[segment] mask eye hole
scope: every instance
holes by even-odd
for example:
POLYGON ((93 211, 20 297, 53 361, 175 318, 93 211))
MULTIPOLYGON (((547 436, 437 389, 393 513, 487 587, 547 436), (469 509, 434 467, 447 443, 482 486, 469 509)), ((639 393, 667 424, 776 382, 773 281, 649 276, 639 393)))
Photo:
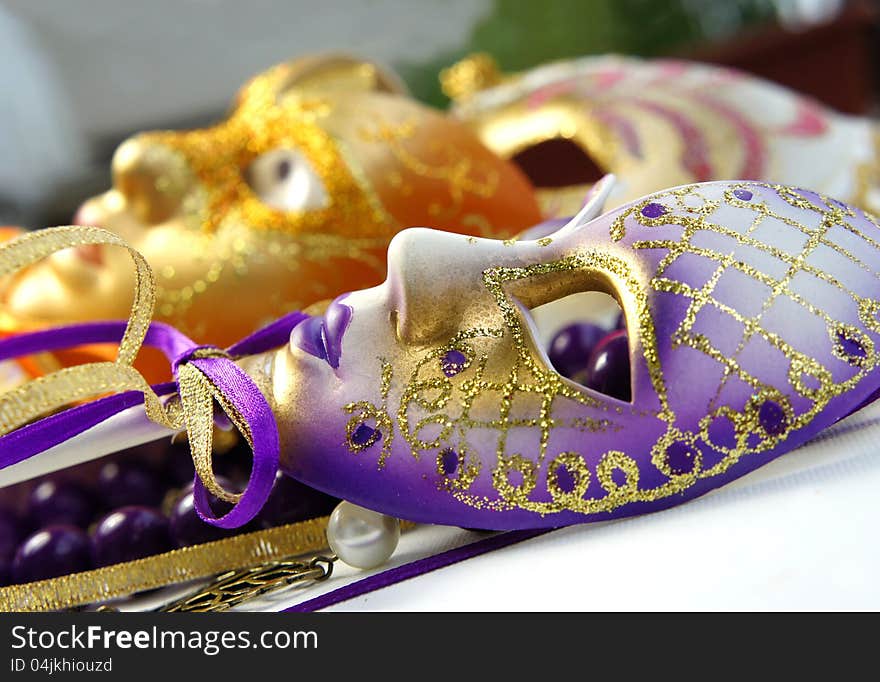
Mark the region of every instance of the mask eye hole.
POLYGON ((631 383, 628 335, 624 315, 617 301, 610 295, 595 291, 575 293, 529 309, 528 316, 537 345, 545 352, 548 363, 561 375, 582 386, 623 401, 631 402, 631 383))
POLYGON ((522 150, 515 155, 511 159, 529 178, 537 188, 553 188, 589 184, 599 181, 608 171, 604 169, 580 146, 570 139, 558 137, 545 140, 522 150))
POLYGON ((244 173, 246 181, 261 201, 270 207, 285 211, 295 211, 314 210, 327 207, 329 203, 329 198, 323 183, 306 158, 297 150, 281 148, 267 152, 257 157, 249 166, 244 173))

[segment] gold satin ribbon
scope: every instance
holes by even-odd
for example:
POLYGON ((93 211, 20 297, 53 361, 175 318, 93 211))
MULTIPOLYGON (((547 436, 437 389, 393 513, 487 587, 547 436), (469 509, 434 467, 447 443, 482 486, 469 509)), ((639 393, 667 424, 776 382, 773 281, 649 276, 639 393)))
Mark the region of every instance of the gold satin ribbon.
MULTIPOLYGON (((110 245, 125 248, 133 260, 136 271, 134 298, 130 315, 115 361, 91 363, 64 368, 33 380, 0 395, 0 436, 68 404, 108 394, 135 390, 143 393, 146 414, 153 422, 174 430, 186 428, 196 472, 206 488, 218 498, 234 503, 242 496, 223 489, 215 478, 212 465, 213 403, 215 399, 251 445, 252 439, 248 425, 231 403, 196 366, 182 362, 176 370, 180 402, 171 399, 163 402, 132 364, 139 352, 152 318, 156 295, 155 277, 145 258, 116 234, 96 227, 64 226, 25 234, 11 241, 0 244, 0 281, 62 249, 94 245, 110 245)), ((197 349, 192 357, 229 357, 220 349, 197 349)))

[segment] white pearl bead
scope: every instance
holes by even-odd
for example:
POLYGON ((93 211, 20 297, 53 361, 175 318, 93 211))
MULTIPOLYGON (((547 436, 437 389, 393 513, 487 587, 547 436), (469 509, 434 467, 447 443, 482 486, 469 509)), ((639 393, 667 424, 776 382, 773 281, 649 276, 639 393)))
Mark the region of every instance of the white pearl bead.
POLYGON ((383 564, 390 558, 397 546, 400 535, 399 521, 395 518, 372 511, 348 502, 343 501, 335 508, 330 517, 327 530, 327 536, 330 547, 340 560, 353 567, 365 569, 375 568, 383 564))

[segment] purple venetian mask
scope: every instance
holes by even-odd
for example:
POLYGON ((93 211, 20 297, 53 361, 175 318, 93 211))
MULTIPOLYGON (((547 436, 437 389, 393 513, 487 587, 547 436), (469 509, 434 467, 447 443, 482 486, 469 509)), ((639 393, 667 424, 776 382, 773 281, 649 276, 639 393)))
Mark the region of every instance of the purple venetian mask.
POLYGON ((323 322, 310 321, 295 329, 289 347, 244 361, 244 368, 268 387, 282 440, 281 467, 298 479, 340 497, 389 514, 418 521, 499 529, 560 525, 625 516, 668 507, 704 493, 801 444, 872 398, 880 383, 875 345, 880 329, 880 230, 875 217, 808 191, 747 182, 692 185, 661 192, 598 217, 607 181, 574 221, 536 241, 501 242, 419 229, 403 231, 389 247, 389 278, 382 286, 350 294, 331 305, 323 322), (628 321, 632 399, 628 403, 581 386, 555 372, 539 342, 528 310, 576 292, 601 290, 617 298, 628 321), (315 350, 313 329, 321 329, 327 345, 315 350))
POLYGON ((880 386, 875 345, 880 336, 880 223, 867 213, 809 191, 749 182, 719 182, 671 188, 599 216, 611 179, 600 183, 577 218, 539 239, 501 242, 418 228, 402 231, 390 245, 386 283, 336 299, 322 317, 292 316, 290 342, 263 352, 253 344, 239 347, 237 363, 261 390, 278 426, 281 469, 302 482, 365 507, 409 520, 492 529, 547 527, 626 516, 666 508, 705 493, 794 448, 872 399, 880 386), (539 340, 530 309, 584 291, 602 291, 618 299, 628 326, 631 401, 621 400, 590 389, 556 372, 539 340))

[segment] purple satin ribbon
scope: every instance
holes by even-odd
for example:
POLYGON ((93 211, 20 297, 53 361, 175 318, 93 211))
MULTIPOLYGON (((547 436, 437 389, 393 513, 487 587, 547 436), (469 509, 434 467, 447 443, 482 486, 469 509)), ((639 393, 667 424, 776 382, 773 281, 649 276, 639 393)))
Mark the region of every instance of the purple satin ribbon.
MULTIPOLYGON (((159 349, 168 359, 174 374, 181 363, 192 363, 226 395, 246 421, 252 433, 254 454, 251 476, 241 498, 227 514, 216 518, 209 504, 209 495, 197 475, 194 482, 194 502, 199 515, 209 524, 223 528, 237 528, 247 523, 261 510, 272 488, 278 468, 279 444, 277 425, 270 406, 253 380, 231 360, 223 357, 191 358, 194 351, 205 346, 199 345, 169 325, 154 321, 148 329, 143 345, 159 349)), ((0 469, 16 464, 74 437, 124 410, 144 402, 143 393, 130 391, 77 406, 24 426, 0 438, 0 469)), ((71 325, 16 335, 0 340, 0 361, 38 353, 96 343, 119 343, 126 327, 125 321, 107 321, 71 325)), ((259 330, 225 350, 231 357, 269 351, 286 343, 293 328, 309 316, 299 312, 294 312, 259 330)), ((157 395, 167 395, 176 389, 175 382, 152 386, 157 395)))

